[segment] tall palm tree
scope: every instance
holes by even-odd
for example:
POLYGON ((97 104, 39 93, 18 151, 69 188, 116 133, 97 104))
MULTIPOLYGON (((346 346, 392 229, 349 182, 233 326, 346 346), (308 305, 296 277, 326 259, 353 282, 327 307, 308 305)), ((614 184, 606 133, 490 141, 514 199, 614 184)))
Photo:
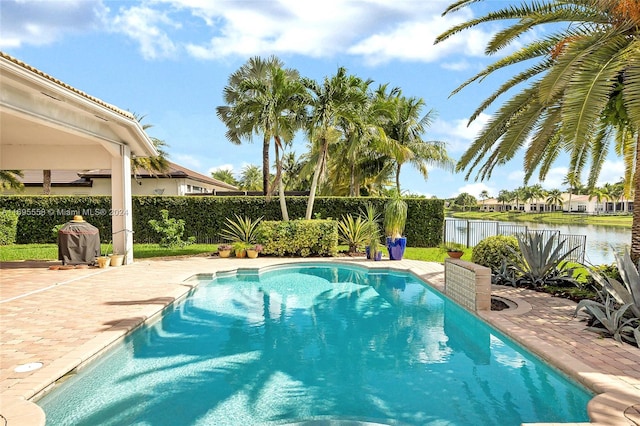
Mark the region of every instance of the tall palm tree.
POLYGON ((400 174, 402 166, 407 162, 415 166, 426 180, 428 176, 428 166, 434 166, 453 171, 454 162, 447 154, 446 143, 439 141, 426 141, 422 139, 422 135, 431 124, 435 116, 435 110, 429 110, 425 115, 421 116, 421 112, 425 104, 423 99, 414 97, 408 98, 399 93, 395 98, 395 110, 393 116, 384 127, 389 143, 389 154, 395 166, 395 176, 396 190, 401 193, 400 174))
POLYGON ((241 171, 240 178, 238 184, 241 189, 247 191, 262 191, 262 172, 260 167, 256 165, 249 164, 244 167, 241 171))
MULTIPOLYGON (((628 183, 635 174, 635 188, 640 185, 640 56, 640 3, 636 0, 550 0, 546 2, 526 1, 496 10, 453 27, 440 36, 436 42, 440 42, 457 33, 483 23, 508 22, 507 27, 497 32, 487 45, 486 52, 492 54, 523 40, 524 36, 532 37, 528 43, 502 58, 465 82, 455 92, 472 82, 511 65, 525 65, 525 69, 519 71, 481 104, 471 117, 471 122, 501 95, 518 85, 521 89, 502 105, 457 164, 458 170, 468 169, 467 177, 478 167, 476 178, 489 178, 493 168, 511 159, 519 149, 525 147, 524 172, 527 180, 538 167, 541 181, 561 152, 567 152, 570 158, 569 171, 578 174, 590 160, 588 186, 593 187, 611 146, 624 161, 628 183)), ((631 255, 635 259, 640 258, 640 209, 635 209, 633 218, 631 255)), ((449 14, 482 0, 459 0, 448 7, 443 14, 449 14)), ((640 191, 635 191, 635 204, 640 206, 640 191)))
POLYGON ((252 58, 229 78, 229 83, 224 90, 224 99, 227 105, 216 107, 217 115, 227 127, 226 138, 234 143, 239 144, 244 139, 250 140, 255 133, 263 136, 263 192, 267 195, 272 193, 269 182, 269 154, 270 140, 274 139, 275 160, 277 169, 275 183, 278 187, 279 197, 283 220, 289 220, 284 193, 284 185, 281 179, 282 167, 281 155, 286 145, 292 141, 296 131, 302 126, 305 91, 296 70, 283 68, 283 64, 277 57, 272 57, 265 61, 260 58, 252 58))
POLYGON ((562 209, 563 201, 563 194, 561 190, 559 189, 552 189, 547 192, 546 204, 547 203, 554 207, 553 208, 554 211, 557 210, 557 206, 560 206, 560 209, 562 209))
POLYGON ((219 169, 211 173, 211 175, 214 179, 236 186, 238 185, 238 182, 231 170, 227 169, 219 169))
POLYGON ((489 197, 489 194, 487 190, 482 190, 479 195, 480 200, 481 199, 483 207, 484 207, 486 199, 490 198, 489 197))
POLYGON ((23 172, 19 170, 0 170, 0 189, 9 189, 22 190, 24 187, 23 183, 17 177, 24 177, 23 172))
POLYGON ((535 202, 536 204, 536 211, 541 212, 540 208, 538 201, 545 198, 547 194, 540 184, 535 184, 535 185, 528 187, 528 193, 529 199, 535 202))
POLYGON ((501 203, 502 203, 502 211, 506 211, 505 208, 505 204, 508 203, 512 202, 514 200, 514 196, 512 191, 504 190, 500 190, 497 197, 497 201, 501 203))
MULTIPOLYGON (((602 201, 607 199, 608 195, 605 190, 602 189, 604 188, 595 187, 590 191, 589 196, 589 201, 590 201, 595 198, 598 205, 599 205, 603 202, 602 201)), ((606 209, 602 208, 603 212, 606 209)), ((595 211, 598 211, 597 207, 595 211)))
POLYGON ((360 78, 347 74, 346 68, 340 66, 333 77, 325 77, 322 84, 307 78, 302 80, 310 95, 309 103, 310 109, 307 125, 307 133, 312 145, 312 153, 316 156, 315 167, 310 190, 310 194, 305 217, 309 220, 312 215, 315 196, 320 178, 326 172, 330 145, 339 141, 342 135, 338 128, 338 120, 357 121, 358 113, 367 101, 367 95, 362 89, 363 83, 360 78))

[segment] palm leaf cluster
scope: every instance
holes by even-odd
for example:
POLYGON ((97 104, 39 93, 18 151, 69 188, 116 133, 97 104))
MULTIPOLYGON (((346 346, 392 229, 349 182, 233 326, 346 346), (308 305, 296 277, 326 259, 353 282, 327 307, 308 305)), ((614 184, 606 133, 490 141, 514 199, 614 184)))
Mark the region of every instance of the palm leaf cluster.
MULTIPOLYGON (((631 193, 634 171, 638 174, 637 148, 640 135, 640 0, 552 0, 546 1, 525 1, 496 10, 453 27, 438 37, 436 43, 446 40, 453 35, 481 24, 508 21, 507 26, 495 34, 486 47, 485 54, 492 55, 529 37, 533 40, 496 61, 457 88, 456 93, 473 82, 481 81, 492 73, 509 67, 519 70, 481 104, 470 117, 471 122, 489 108, 499 97, 519 85, 519 90, 501 105, 457 164, 458 171, 467 170, 467 179, 474 173, 477 180, 490 178, 495 166, 506 163, 521 149, 525 151, 524 161, 525 181, 537 170, 542 181, 554 162, 563 152, 569 156, 569 174, 578 180, 583 169, 589 165, 588 186, 594 186, 603 164, 611 149, 625 161, 626 194, 631 193)), ((448 7, 443 14, 451 14, 480 0, 460 0, 448 7)), ((636 252, 640 256, 640 235, 636 252)), ((640 232, 640 217, 636 234, 640 232)))
MULTIPOLYGON (((423 117, 421 111, 425 105, 422 99, 404 97, 400 90, 381 85, 375 90, 371 88, 373 82, 350 74, 341 66, 334 75, 325 77, 322 81, 301 77, 297 71, 284 68, 283 62, 274 56, 266 60, 258 57, 251 59, 230 77, 224 92, 225 105, 217 107, 217 115, 227 127, 226 138, 233 143, 251 142, 254 136, 263 136, 263 189, 266 194, 275 192, 275 185, 279 194, 283 194, 285 186, 298 185, 311 192, 307 217, 311 216, 315 193, 357 196, 363 193, 380 195, 390 185, 394 177, 399 191, 399 177, 402 164, 414 164, 426 179, 428 166, 453 167, 444 143, 426 141, 421 138, 434 117, 432 110, 423 117), (300 163, 292 162, 291 153, 285 153, 298 131, 306 137, 308 151, 300 157, 300 163), (274 141, 276 172, 273 186, 269 179, 269 153, 271 140, 274 141)), ((286 219, 286 207, 281 199, 282 214, 286 219)))

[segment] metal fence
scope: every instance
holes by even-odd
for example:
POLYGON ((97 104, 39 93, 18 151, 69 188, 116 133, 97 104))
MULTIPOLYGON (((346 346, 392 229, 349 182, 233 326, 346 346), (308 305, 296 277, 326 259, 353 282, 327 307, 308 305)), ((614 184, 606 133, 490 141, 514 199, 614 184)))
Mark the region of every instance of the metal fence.
POLYGON ((586 235, 561 234, 558 230, 529 230, 528 226, 522 225, 504 224, 497 221, 482 221, 455 219, 445 219, 444 239, 444 243, 454 243, 470 247, 477 245, 480 241, 488 237, 498 235, 504 235, 515 236, 530 233, 542 234, 549 239, 553 239, 556 247, 564 241, 561 252, 563 254, 575 248, 575 250, 568 255, 567 260, 583 263, 586 249, 586 235))

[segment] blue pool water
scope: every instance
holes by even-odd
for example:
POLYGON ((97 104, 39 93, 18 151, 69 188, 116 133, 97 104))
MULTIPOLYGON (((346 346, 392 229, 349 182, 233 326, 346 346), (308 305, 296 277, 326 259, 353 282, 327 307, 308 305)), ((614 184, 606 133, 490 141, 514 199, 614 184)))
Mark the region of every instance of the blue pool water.
POLYGON ((370 272, 359 267, 315 264, 279 267, 259 274, 247 272, 220 274, 209 283, 202 283, 191 297, 169 310, 160 320, 131 334, 125 343, 59 386, 38 402, 46 412, 48 425, 228 425, 283 424, 322 419, 341 419, 406 425, 519 425, 523 422, 587 422, 586 405, 593 395, 566 378, 410 274, 387 271, 370 272))

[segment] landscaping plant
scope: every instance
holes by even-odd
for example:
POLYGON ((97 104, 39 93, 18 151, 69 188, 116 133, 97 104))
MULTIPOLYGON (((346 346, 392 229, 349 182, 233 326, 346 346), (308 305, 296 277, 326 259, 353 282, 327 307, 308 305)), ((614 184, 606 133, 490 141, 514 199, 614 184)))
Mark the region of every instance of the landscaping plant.
POLYGON ((606 276, 591 268, 592 277, 599 287, 598 292, 601 301, 583 300, 578 303, 575 314, 583 310, 589 314, 590 318, 588 322, 589 329, 608 335, 621 342, 625 341, 640 346, 640 275, 637 267, 631 259, 629 252, 626 249, 622 256, 615 253, 616 261, 621 278, 621 282, 614 278, 606 276))
POLYGON ((152 219, 148 221, 153 230, 159 234, 161 238, 159 245, 165 248, 183 247, 195 243, 195 237, 191 236, 186 241, 182 239, 185 231, 185 221, 182 219, 169 218, 169 211, 164 209, 160 210, 161 216, 161 220, 152 219))
POLYGON ((338 221, 338 227, 340 234, 340 243, 348 245, 349 249, 347 250, 352 254, 358 252, 360 248, 366 244, 368 240, 368 222, 360 216, 353 217, 351 214, 348 214, 338 221))
POLYGON ((256 244, 258 226, 262 220, 262 216, 255 221, 248 217, 242 217, 236 214, 236 220, 235 221, 227 217, 226 229, 220 232, 220 236, 232 242, 239 243, 244 243, 248 245, 256 244))
POLYGON ((508 248, 515 255, 516 261, 507 261, 505 266, 507 279, 513 280, 515 285, 536 288, 544 287, 549 285, 558 286, 577 285, 574 275, 574 270, 565 260, 576 248, 568 250, 563 253, 565 240, 561 241, 556 245, 553 238, 546 238, 542 232, 532 232, 517 236, 519 252, 508 248), (514 275, 510 276, 512 270, 514 275))

